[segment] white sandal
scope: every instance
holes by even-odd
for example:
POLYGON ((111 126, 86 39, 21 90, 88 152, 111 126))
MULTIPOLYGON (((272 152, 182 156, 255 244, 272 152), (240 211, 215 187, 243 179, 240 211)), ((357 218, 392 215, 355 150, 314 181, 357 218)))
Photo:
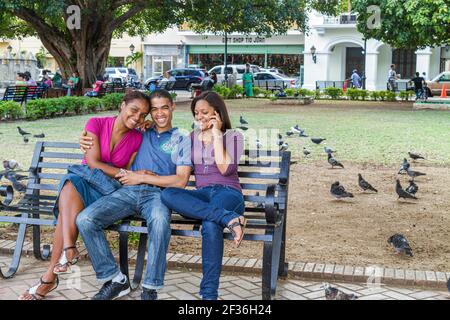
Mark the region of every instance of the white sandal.
POLYGON ((30 288, 27 292, 32 298, 33 299, 21 299, 22 296, 23 298, 23 295, 19 297, 19 300, 43 300, 47 294, 48 294, 53 291, 58 287, 59 283, 59 277, 57 276, 55 281, 49 282, 43 281, 42 277, 39 279, 39 283, 36 285, 30 288), (38 288, 42 285, 48 285, 50 284, 55 284, 55 286, 44 295, 37 293, 38 288))
POLYGON ((76 247, 75 246, 71 246, 63 249, 63 252, 58 262, 55 266, 53 270, 53 273, 57 275, 64 274, 70 274, 71 270, 70 266, 76 264, 80 258, 79 254, 71 260, 69 261, 67 258, 66 254, 67 250, 72 249, 76 249, 76 247), (58 268, 68 268, 64 271, 56 271, 54 270, 58 268))

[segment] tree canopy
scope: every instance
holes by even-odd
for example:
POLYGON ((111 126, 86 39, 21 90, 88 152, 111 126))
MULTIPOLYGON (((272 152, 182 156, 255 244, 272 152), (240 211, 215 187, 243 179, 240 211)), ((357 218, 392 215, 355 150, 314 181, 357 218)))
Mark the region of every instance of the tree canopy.
POLYGON ((358 14, 358 19, 357 26, 359 31, 364 34, 366 38, 373 38, 387 43, 396 48, 422 48, 428 46, 439 46, 447 44, 450 45, 450 0, 352 0, 352 10, 358 14), (373 13, 366 8, 374 4, 380 8, 381 18, 379 28, 370 28, 366 22, 370 20, 373 13))

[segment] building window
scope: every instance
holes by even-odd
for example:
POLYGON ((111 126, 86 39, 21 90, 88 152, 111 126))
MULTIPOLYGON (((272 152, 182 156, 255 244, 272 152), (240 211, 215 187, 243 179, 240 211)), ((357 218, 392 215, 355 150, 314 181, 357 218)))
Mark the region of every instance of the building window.
POLYGON ((396 73, 399 74, 402 79, 410 79, 414 77, 416 70, 416 57, 415 50, 405 49, 395 49, 392 53, 392 62, 396 67, 396 73))

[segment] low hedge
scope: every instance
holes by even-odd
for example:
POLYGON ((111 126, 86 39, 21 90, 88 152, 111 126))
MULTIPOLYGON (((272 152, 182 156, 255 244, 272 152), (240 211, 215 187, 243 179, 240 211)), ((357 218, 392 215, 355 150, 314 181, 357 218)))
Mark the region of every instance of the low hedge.
POLYGON ((0 120, 12 120, 21 118, 23 116, 23 112, 20 104, 16 102, 12 101, 0 101, 0 120))

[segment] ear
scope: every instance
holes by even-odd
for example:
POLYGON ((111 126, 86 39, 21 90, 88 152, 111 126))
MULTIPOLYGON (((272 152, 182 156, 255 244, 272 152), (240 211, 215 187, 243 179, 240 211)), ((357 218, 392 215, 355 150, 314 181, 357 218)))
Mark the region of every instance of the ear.
POLYGON ((126 103, 124 102, 122 102, 119 108, 119 112, 122 112, 125 107, 126 107, 126 103))
POLYGON ((175 111, 176 109, 176 105, 175 101, 172 105, 172 111, 175 111))

